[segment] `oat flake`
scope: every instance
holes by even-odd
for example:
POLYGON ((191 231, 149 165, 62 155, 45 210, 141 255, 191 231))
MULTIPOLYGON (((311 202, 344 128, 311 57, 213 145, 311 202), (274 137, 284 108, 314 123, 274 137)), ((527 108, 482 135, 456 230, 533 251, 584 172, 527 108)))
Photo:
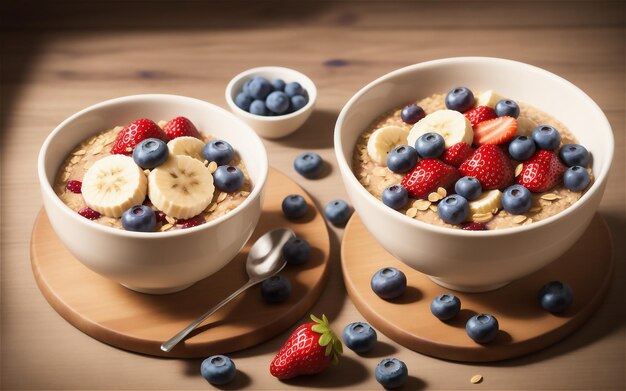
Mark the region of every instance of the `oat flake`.
POLYGON ((414 206, 417 210, 422 211, 428 210, 431 205, 431 202, 426 200, 417 200, 414 204, 414 206))
POLYGON ((221 192, 217 199, 217 203, 219 203, 223 202, 226 198, 228 194, 226 192, 222 192, 222 194, 221 192))
POLYGON ((437 193, 443 198, 446 197, 447 193, 446 189, 442 187, 440 187, 437 189, 437 193))
POLYGON ((470 380, 470 381, 472 384, 476 384, 481 383, 483 379, 482 375, 474 375, 470 380))
POLYGON ((523 222, 527 219, 527 216, 522 215, 518 215, 513 218, 513 222, 517 224, 519 224, 523 222))
POLYGON ((428 200, 431 202, 436 202, 442 199, 444 197, 440 194, 435 192, 428 194, 428 200))
POLYGON ((550 201, 556 200, 561 198, 557 195, 552 193, 547 193, 549 194, 545 194, 541 195, 541 199, 547 200, 550 201))
POLYGON ((523 168, 523 163, 522 165, 521 163, 517 165, 515 169, 515 177, 519 176, 523 168))
POLYGON ((417 209, 415 208, 411 208, 407 210, 406 215, 412 218, 414 218, 417 214, 417 209))

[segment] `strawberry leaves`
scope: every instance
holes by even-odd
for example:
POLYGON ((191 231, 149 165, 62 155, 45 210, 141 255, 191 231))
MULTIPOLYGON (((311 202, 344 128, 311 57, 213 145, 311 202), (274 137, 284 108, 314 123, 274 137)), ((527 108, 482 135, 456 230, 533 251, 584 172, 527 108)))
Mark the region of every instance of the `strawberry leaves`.
POLYGON ((339 356, 343 353, 343 349, 342 344, 338 337, 334 333, 330 327, 329 322, 326 316, 322 314, 322 319, 317 318, 315 315, 310 315, 311 319, 316 323, 311 328, 311 330, 321 335, 318 342, 319 346, 325 347, 325 356, 331 356, 331 360, 333 364, 337 364, 339 360, 339 356))

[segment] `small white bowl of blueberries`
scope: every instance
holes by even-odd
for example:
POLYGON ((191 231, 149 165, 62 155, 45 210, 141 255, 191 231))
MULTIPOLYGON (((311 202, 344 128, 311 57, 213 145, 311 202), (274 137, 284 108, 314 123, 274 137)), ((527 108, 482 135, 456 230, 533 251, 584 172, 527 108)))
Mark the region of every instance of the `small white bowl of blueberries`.
POLYGON ((284 137, 292 133, 304 124, 309 117, 313 110, 317 95, 317 90, 312 80, 305 75, 292 69, 274 66, 266 66, 249 69, 234 77, 226 87, 225 98, 232 112, 250 126, 262 137, 272 139, 284 137))

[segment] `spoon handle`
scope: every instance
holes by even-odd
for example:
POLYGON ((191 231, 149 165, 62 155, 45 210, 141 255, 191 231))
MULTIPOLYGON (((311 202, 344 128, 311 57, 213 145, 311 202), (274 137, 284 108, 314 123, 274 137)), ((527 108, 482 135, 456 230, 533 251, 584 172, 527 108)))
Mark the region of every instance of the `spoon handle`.
POLYGON ((172 348, 180 342, 192 331, 210 316, 233 299, 250 287, 259 282, 257 281, 249 280, 246 284, 239 288, 239 289, 207 311, 170 339, 161 345, 161 350, 167 352, 171 351, 172 348))

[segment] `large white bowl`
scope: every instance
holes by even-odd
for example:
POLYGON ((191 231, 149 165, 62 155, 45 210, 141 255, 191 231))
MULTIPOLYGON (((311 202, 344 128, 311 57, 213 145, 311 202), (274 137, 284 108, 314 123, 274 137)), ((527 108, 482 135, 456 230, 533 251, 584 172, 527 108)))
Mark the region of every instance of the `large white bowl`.
POLYGON ((540 269, 565 252, 583 233, 594 215, 603 195, 614 152, 613 134, 608 120, 595 102, 581 90, 563 78, 534 66, 505 59, 473 57, 436 60, 405 67, 383 76, 367 85, 354 95, 344 107, 336 123, 334 139, 336 155, 345 186, 356 211, 371 234, 389 253, 413 268, 428 275, 442 286, 463 291, 485 291, 497 288, 540 269), (554 116, 564 123, 593 156, 594 183, 578 202, 561 213, 539 222, 517 228, 489 231, 464 231, 435 226, 408 217, 389 208, 369 193, 358 181, 351 169, 353 149, 361 132, 365 130, 378 115, 407 102, 436 93, 446 92, 458 85, 463 85, 475 90, 494 90, 505 96, 528 103, 554 116))
POLYGON ((151 94, 130 96, 109 100, 89 107, 71 116, 54 129, 41 148, 38 160, 38 171, 44 206, 53 228, 59 238, 72 254, 90 269, 131 289, 147 293, 168 293, 181 290, 219 270, 239 252, 251 235, 260 217, 264 188, 268 173, 268 159, 262 142, 252 129, 224 109, 203 101, 183 96, 151 94), (55 193, 52 187, 57 171, 67 156, 75 146, 97 132, 144 117, 155 120, 170 119, 180 115, 188 117, 200 130, 230 142, 245 162, 253 184, 253 190, 247 199, 233 211, 210 222, 189 229, 150 233, 132 232, 108 227, 83 218, 64 204, 55 193))

